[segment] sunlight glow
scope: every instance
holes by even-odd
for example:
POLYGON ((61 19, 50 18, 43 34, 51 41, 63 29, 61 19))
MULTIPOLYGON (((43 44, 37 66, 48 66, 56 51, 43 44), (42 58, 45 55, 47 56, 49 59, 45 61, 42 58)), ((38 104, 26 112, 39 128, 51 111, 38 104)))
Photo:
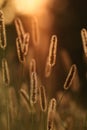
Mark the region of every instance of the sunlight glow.
POLYGON ((47 2, 47 0, 14 0, 15 7, 18 12, 24 14, 34 14, 38 12, 42 11, 42 10, 47 2))

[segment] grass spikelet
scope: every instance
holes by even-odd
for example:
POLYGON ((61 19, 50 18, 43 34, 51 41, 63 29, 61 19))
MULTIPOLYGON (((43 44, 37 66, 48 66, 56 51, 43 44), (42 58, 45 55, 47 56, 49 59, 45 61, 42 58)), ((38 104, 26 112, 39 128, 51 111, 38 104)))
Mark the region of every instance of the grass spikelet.
POLYGON ((53 98, 52 98, 49 104, 48 110, 47 123, 47 130, 53 130, 54 128, 54 117, 56 110, 56 100, 53 98))
POLYGON ((36 63, 35 59, 31 59, 30 66, 30 74, 34 72, 35 74, 36 70, 36 63))
POLYGON ((55 97, 54 99, 53 97, 50 101, 48 111, 55 111, 56 109, 56 105, 57 105, 55 97))
POLYGON ((25 34, 23 26, 21 20, 18 18, 16 18, 15 21, 16 30, 19 38, 20 36, 23 41, 24 34, 25 34))
POLYGON ((87 31, 84 27, 81 31, 82 42, 83 46, 84 53, 86 58, 87 58, 87 31))
POLYGON ((0 9, 0 47, 3 49, 5 49, 7 45, 6 41, 6 37, 5 26, 3 13, 0 9))
POLYGON ((37 86, 37 77, 36 73, 32 72, 31 75, 31 82, 30 86, 31 84, 30 89, 30 102, 32 106, 37 102, 37 89, 38 91, 37 86))
POLYGON ((36 17, 33 17, 32 22, 32 39, 35 46, 37 46, 39 43, 39 32, 38 21, 36 17))
POLYGON ((39 96, 41 110, 44 112, 47 110, 47 103, 46 94, 44 86, 40 86, 39 89, 39 94, 40 98, 39 96))
POLYGON ((78 69, 77 69, 74 77, 75 77, 72 84, 71 90, 74 92, 78 92, 80 88, 80 78, 78 73, 78 69))
POLYGON ((75 64, 74 63, 71 67, 66 79, 64 85, 64 89, 67 90, 69 89, 72 83, 74 77, 77 69, 75 64))
POLYGON ((16 44, 18 57, 19 60, 22 64, 25 60, 25 57, 22 51, 22 45, 20 37, 19 37, 17 38, 16 39, 16 44))
POLYGON ((9 86, 10 82, 10 78, 8 65, 7 61, 4 57, 4 59, 2 59, 2 72, 3 82, 5 86, 9 86))
POLYGON ((51 42, 49 50, 48 63, 53 67, 54 66, 56 62, 56 58, 57 46, 57 36, 56 35, 52 35, 51 42))
POLYGON ((24 37, 25 44, 29 44, 30 37, 29 33, 26 33, 25 32, 24 37))
POLYGON ((47 61, 45 68, 45 76, 46 78, 50 76, 52 71, 52 68, 51 63, 50 65, 47 61))
POLYGON ((22 44, 23 48, 22 46, 23 49, 22 50, 25 57, 28 53, 28 49, 30 36, 29 33, 25 33, 24 37, 23 46, 22 44))

